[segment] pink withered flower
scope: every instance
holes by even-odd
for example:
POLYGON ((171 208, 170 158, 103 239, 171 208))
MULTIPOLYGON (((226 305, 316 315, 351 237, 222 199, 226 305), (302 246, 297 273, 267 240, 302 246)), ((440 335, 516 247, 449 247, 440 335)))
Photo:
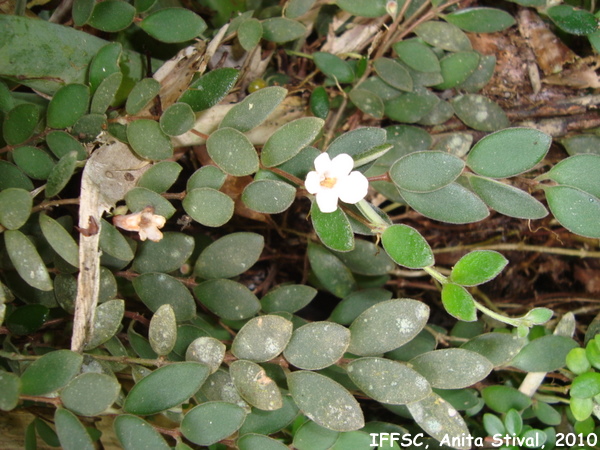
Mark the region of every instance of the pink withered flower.
POLYGON ((125 215, 117 215, 113 217, 113 224, 118 227, 128 231, 132 231, 139 232, 140 239, 144 241, 147 239, 156 242, 160 241, 163 237, 162 233, 159 229, 163 228, 166 222, 166 218, 162 216, 154 214, 154 207, 148 206, 141 211, 125 215))

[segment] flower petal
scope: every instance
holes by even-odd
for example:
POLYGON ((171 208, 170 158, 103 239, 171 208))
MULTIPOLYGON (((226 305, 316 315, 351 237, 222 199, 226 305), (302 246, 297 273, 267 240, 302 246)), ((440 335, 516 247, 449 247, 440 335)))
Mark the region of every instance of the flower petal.
POLYGON ((314 161, 314 165, 316 172, 317 172, 322 175, 326 172, 330 170, 331 170, 332 162, 328 154, 326 153, 321 153, 320 155, 316 157, 314 161))
POLYGON ((158 228, 154 227, 147 227, 139 231, 139 235, 141 240, 144 241, 147 239, 156 242, 160 241, 163 237, 162 233, 158 228))
POLYGON ((321 177, 318 172, 312 171, 307 174, 305 182, 305 187, 308 192, 312 194, 315 194, 321 191, 323 188, 320 183, 321 181, 321 177))
POLYGON ((317 204, 322 213, 329 213, 333 212, 337 209, 338 197, 334 190, 328 189, 324 189, 316 195, 317 204))
POLYGON ((346 154, 338 154, 331 162, 331 167, 329 171, 328 176, 329 177, 340 179, 348 176, 352 170, 354 165, 354 160, 350 155, 346 154))
POLYGON ((336 194, 343 202, 353 204, 358 202, 366 196, 368 192, 369 183, 366 177, 361 173, 357 171, 353 171, 350 175, 338 181, 335 187, 336 194))

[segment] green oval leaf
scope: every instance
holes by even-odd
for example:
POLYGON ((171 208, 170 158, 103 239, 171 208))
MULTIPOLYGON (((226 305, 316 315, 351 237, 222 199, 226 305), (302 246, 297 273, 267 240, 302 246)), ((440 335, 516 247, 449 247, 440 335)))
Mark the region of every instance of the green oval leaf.
POLYGON ((289 208, 295 199, 296 193, 296 188, 285 182, 277 180, 264 179, 253 181, 245 187, 241 199, 248 208, 261 213, 270 214, 277 214, 283 212, 289 208))
POLYGON ((556 5, 551 7, 546 10, 547 14, 554 23, 560 28, 570 34, 579 35, 587 35, 596 32, 598 29, 598 22, 596 17, 588 11, 576 8, 570 5, 563 4, 565 5, 556 5))
MULTIPOLYGON (((498 130, 509 127, 510 123, 505 113, 499 105, 486 97, 475 94, 466 94, 452 99, 451 103, 458 118, 468 126, 476 130, 489 132, 498 130)), ((522 151, 522 155, 527 153, 521 147, 518 151, 522 151)), ((516 151, 516 148, 510 146, 510 150, 516 151)))
POLYGON ((382 252, 380 247, 367 240, 355 240, 355 245, 354 249, 348 252, 335 252, 335 254, 353 273, 368 276, 378 276, 385 275, 394 270, 395 265, 386 252, 382 252))
POLYGON ((241 320, 249 318, 255 315, 260 309, 260 303, 254 294, 245 286, 232 280, 224 279, 217 279, 203 282, 194 288, 194 292, 199 301, 215 314, 220 317, 227 320, 241 320))
POLYGON ((463 90, 469 93, 476 93, 485 87, 489 82, 494 74, 496 63, 496 57, 493 55, 480 55, 479 65, 473 74, 457 86, 457 89, 463 90))
POLYGON ((94 8, 95 0, 74 0, 72 10, 72 15, 74 23, 77 27, 81 27, 86 24, 90 18, 94 8))
POLYGON ((45 151, 35 147, 28 146, 24 146, 15 149, 12 154, 14 161, 18 167, 31 178, 36 179, 43 180, 47 179, 55 163, 52 157, 45 151))
MULTIPOLYGON (((98 51, 91 61, 89 69, 89 80, 92 91, 95 91, 103 80, 116 73, 120 73, 119 61, 123 50, 122 45, 117 42, 107 44, 98 51)), ((80 3, 86 3, 87 0, 82 1, 75 1, 75 4, 80 3)), ((73 15, 75 15, 75 5, 73 11, 73 15)), ((77 21, 74 16, 74 20, 77 25, 77 21)), ((93 7, 95 2, 91 2, 93 7)))
POLYGON ((137 186, 148 189, 160 194, 166 192, 176 181, 179 175, 182 170, 182 166, 175 162, 171 161, 162 161, 155 164, 142 174, 142 176, 138 179, 137 186))
POLYGON ((364 418, 360 406, 356 400, 342 385, 323 375, 313 372, 301 370, 289 373, 287 379, 290 392, 295 402, 303 413, 316 423, 328 429, 338 431, 352 431, 364 427, 364 418))
POLYGON ((114 101, 123 79, 123 75, 119 72, 111 74, 100 83, 95 92, 92 99, 90 109, 91 113, 96 113, 103 114, 114 101))
POLYGON ((590 398, 600 394, 600 373, 594 372, 587 372, 577 376, 573 381, 570 390, 570 396, 579 399, 590 398))
POLYGON ((309 242, 308 245, 308 256, 310 264, 314 274, 327 290, 339 298, 347 297, 355 288, 355 280, 349 269, 334 255, 328 250, 322 246, 309 242))
POLYGON ((193 39, 202 33, 208 27, 203 19, 192 11, 182 8, 174 8, 164 8, 153 12, 144 18, 139 24, 142 29, 154 38, 162 42, 169 43, 176 43, 188 41, 193 39))
POLYGON ((131 268, 138 273, 157 272, 163 272, 167 273, 179 269, 188 259, 191 255, 193 251, 195 243, 193 237, 177 232, 165 232, 162 240, 158 242, 146 241, 142 242, 139 246, 137 255, 131 268))
POLYGON ((516 23, 514 18, 508 13, 500 9, 484 7, 467 8, 445 15, 445 20, 457 26, 465 31, 475 33, 491 33, 501 31, 510 27, 516 23))
POLYGON ((34 188, 32 181, 16 166, 6 161, 0 160, 0 191, 9 188, 20 188, 29 191, 33 190, 34 188))
POLYGON ((30 215, 33 200, 29 192, 23 189, 15 188, 11 188, 0 191, 0 224, 10 230, 16 230, 25 224, 30 215))
POLYGON ((450 23, 439 21, 435 21, 431 20, 423 23, 416 27, 414 31, 425 42, 437 48, 453 52, 466 51, 472 50, 471 42, 463 31, 456 26, 450 23))
POLYGON ((125 302, 122 300, 109 300, 97 306, 95 311, 93 328, 91 329, 89 339, 86 343, 84 349, 89 350, 95 348, 107 341, 114 336, 121 327, 121 323, 124 315, 125 307, 125 302))
POLYGON ((508 260, 501 254, 497 252, 489 250, 476 250, 465 255, 455 264, 450 275, 450 280, 457 284, 465 286, 475 286, 491 280, 497 276, 504 268, 508 264, 508 260))
POLYGON ((461 389, 472 385, 485 378, 491 371, 493 366, 489 360, 478 353, 463 349, 455 348, 448 349, 436 350, 422 354, 410 360, 411 367, 425 377, 433 388, 444 389, 461 389))
POLYGON ((338 303, 330 315, 329 319, 343 325, 349 325, 362 313, 370 307, 378 303, 389 300, 393 297, 391 292, 384 289, 376 288, 369 288, 356 291, 351 294, 338 303))
POLYGON ((336 4, 342 9, 350 13, 350 14, 362 17, 378 17, 386 15, 386 0, 336 0, 336 4))
POLYGON ((566 357, 566 367, 574 373, 578 375, 590 371, 591 365, 587 357, 585 348, 575 348, 570 350, 566 357))
MULTIPOLYGON (((437 125, 442 124, 449 120, 454 114, 454 110, 450 103, 446 101, 440 101, 424 116, 420 119, 418 123, 422 125, 437 125)), ((452 143, 457 144, 457 141, 452 143)))
POLYGON ((467 165, 475 172, 481 175, 493 178, 507 178, 525 172, 531 169, 544 158, 550 146, 552 140, 550 136, 537 130, 528 128, 510 128, 489 135, 480 140, 470 151, 467 160, 467 165))
POLYGON ((547 335, 536 339, 528 343, 511 362, 511 366, 530 372, 551 372, 565 366, 566 362, 566 356, 570 350, 578 346, 574 340, 564 336, 552 335, 547 335), (551 348, 551 353, 547 350, 551 348))
POLYGON ((206 110, 219 103, 234 86, 239 76, 239 70, 232 68, 218 68, 207 73, 191 84, 187 91, 184 92, 178 101, 189 104, 195 112, 206 110))
POLYGON ((402 93, 402 94, 384 103, 385 109, 385 115, 395 121, 406 123, 413 123, 417 122, 432 110, 436 104, 441 100, 431 92, 419 90, 420 91, 402 93))
POLYGON ((21 393, 27 395, 44 395, 55 391, 63 387, 79 372, 83 359, 82 355, 68 350, 57 350, 44 355, 30 364, 21 376, 21 393))
POLYGON ((433 253, 428 243, 418 231, 413 228, 406 225, 398 224, 386 228, 381 237, 383 246, 388 255, 398 264, 406 267, 415 269, 429 266, 434 263, 434 258, 433 253))
POLYGON ((303 325, 294 331, 288 345, 284 351, 284 356, 289 363, 301 369, 312 370, 317 370, 322 369, 336 363, 344 354, 350 342, 350 332, 346 327, 332 322, 325 322, 314 322, 303 325))
POLYGON ((482 391, 482 396, 487 406, 493 410, 500 413, 505 413, 512 409, 520 411, 530 406, 532 402, 530 398, 516 389, 508 386, 499 385, 485 387, 482 391))
POLYGON ((141 447, 157 450, 168 450, 171 448, 166 442, 160 433, 152 426, 141 418, 135 416, 124 414, 117 416, 114 422, 114 427, 115 433, 119 441, 125 450, 135 450, 141 447))
POLYGON ((227 176, 222 170, 215 166, 210 165, 204 166, 195 171, 187 181, 187 192, 200 188, 210 188, 216 190, 220 189, 223 185, 227 176))
POLYGON ((371 357, 355 359, 349 363, 347 369, 348 374, 354 383, 367 395, 377 401, 388 404, 405 404, 421 400, 428 396, 432 392, 429 381, 417 371, 405 364, 383 358, 371 357))
POLYGON ((324 124, 324 120, 313 117, 304 117, 285 124, 272 134, 267 141, 264 146, 261 153, 261 162, 266 167, 270 167, 277 166, 289 160, 295 156, 305 147, 311 144, 319 134, 324 124))
POLYGON ((29 103, 23 103, 16 106, 9 111, 4 118, 2 129, 4 139, 8 145, 17 145, 25 142, 33 135, 39 119, 39 108, 33 104, 29 103))
MULTIPOLYGON (((108 126, 106 115, 93 113, 95 114, 86 114, 79 118, 72 128, 71 132, 78 137, 81 142, 93 142, 108 126)), ((79 160, 79 153, 78 158, 79 160)))
POLYGON ((217 240, 204 249, 198 258, 195 265, 194 272, 197 275, 205 279, 222 278, 231 278, 241 274, 252 267, 258 260, 264 248, 264 237, 258 234, 249 232, 238 232, 229 234, 217 240))
POLYGON ((64 189, 71 178, 74 174, 77 162, 77 152, 70 152, 62 157, 52 169, 48 177, 45 193, 46 197, 49 198, 53 197, 58 194, 64 189))
POLYGON ((144 159, 157 160, 167 159, 173 155, 173 146, 168 136, 162 131, 158 122, 148 119, 139 119, 130 123, 127 127, 127 138, 131 147, 137 155, 144 159))
POLYGON ((22 279, 29 285, 37 289, 44 291, 50 291, 54 288, 46 267, 35 246, 29 238, 20 231, 16 230, 8 230, 4 232, 4 241, 8 255, 13 265, 22 279))
POLYGON ((177 328, 176 317, 173 308, 168 304, 164 304, 160 306, 151 319, 148 331, 148 339, 153 351, 160 356, 168 355, 172 351, 175 346, 177 337, 177 328))
POLYGON ((532 196, 517 188, 498 181, 473 175, 469 177, 469 181, 474 191, 492 208, 502 214, 512 217, 533 220, 540 219, 546 216, 548 212, 544 206, 532 196))
POLYGON ((242 176, 249 175, 255 172, 259 169, 259 159, 254 147, 248 138, 235 128, 229 128, 220 128, 211 134, 206 143, 208 153, 218 167, 222 169, 224 172, 234 176, 242 176))
POLYGON ((246 414, 243 409, 236 405, 230 403, 220 402, 206 402, 193 408, 186 414, 181 423, 181 431, 184 436, 192 442, 199 445, 208 446, 216 443, 228 437, 240 428, 244 421, 246 414))
POLYGON ((83 116, 87 111, 90 99, 90 92, 89 87, 81 84, 68 84, 57 91, 52 98, 48 106, 47 115, 47 126, 51 128, 66 128, 75 124, 79 118, 83 116))
POLYGON ((354 71, 348 62, 333 54, 325 52, 315 52, 312 56, 315 64, 324 74, 342 84, 347 83, 351 83, 355 80, 355 75, 354 71))
POLYGON ((187 214, 195 220, 203 225, 210 227, 218 227, 223 225, 229 221, 233 215, 234 209, 234 201, 227 195, 215 189, 206 187, 194 189, 188 192, 182 203, 187 214))
POLYGON ((236 443, 237 447, 241 450, 285 450, 289 448, 280 441, 274 439, 264 435, 251 433, 247 433, 242 436, 236 443))
POLYGON ((209 374, 208 366, 194 362, 179 362, 158 368, 138 382, 130 391, 123 404, 123 408, 126 412, 139 415, 149 415, 164 411, 180 404, 187 400, 196 393, 209 374))
POLYGON ((566 228, 572 232, 580 235, 592 238, 596 238, 600 237, 600 199, 580 189, 568 186, 554 186, 545 188, 545 193, 548 203, 550 209, 555 218, 566 228))
POLYGON ((350 99, 355 106, 365 113, 379 119, 383 118, 385 108, 383 100, 376 94, 366 89, 355 88, 350 91, 349 96, 350 99))
POLYGON ((249 320, 240 330, 234 339, 231 349, 232 353, 238 358, 258 362, 264 362, 273 359, 283 351, 291 338, 293 326, 291 322, 279 316, 273 315, 263 315, 249 320))
POLYGON ((185 356, 186 361, 193 361, 206 364, 210 369, 211 373, 216 372, 222 364, 226 350, 226 346, 220 341, 212 337, 203 336, 196 339, 188 346, 185 356))
POLYGON ((92 14, 87 23, 97 29, 107 32, 117 32, 125 29, 132 23, 136 12, 135 8, 127 2, 120 0, 107 0, 95 4, 92 14))
POLYGON ((193 110, 187 103, 177 102, 168 107, 161 116, 159 123, 162 130, 167 136, 178 136, 187 132, 192 128, 195 122, 196 118, 193 110))
POLYGON ((60 398, 64 407, 81 416, 96 416, 103 412, 115 402, 120 391, 120 385, 114 377, 101 373, 87 372, 76 377, 61 391, 60 398))
POLYGON ((434 87, 443 90, 455 87, 467 80, 475 71, 479 65, 480 57, 480 53, 473 51, 462 51, 449 54, 444 57, 440 60, 441 72, 444 81, 434 87))
MULTIPOLYGON (((266 435, 272 435, 276 433, 291 424, 297 418, 299 410, 293 401, 290 395, 286 393, 287 394, 282 396, 283 404, 280 409, 273 411, 265 411, 255 408, 250 411, 242 427, 239 431, 240 435, 245 435, 249 433, 260 433, 266 435)), ((270 370, 272 366, 265 367, 272 378, 280 382, 284 382, 281 371, 277 370, 275 372, 270 370)))
MULTIPOLYGON (((49 308, 41 304, 29 304, 14 309, 6 318, 5 322, 8 329, 12 334, 21 335, 27 335, 35 332, 39 330, 48 318, 49 312, 49 308)), ((46 297, 47 301, 51 300, 51 298, 46 297)))
POLYGON ((263 35, 263 27, 261 23, 258 19, 253 18, 249 18, 241 23, 237 31, 240 44, 244 50, 249 51, 253 50, 260 41, 263 35))
POLYGON ((526 342, 526 340, 513 334, 495 332, 478 335, 461 346, 461 348, 479 353, 490 361, 496 367, 505 365, 519 352, 526 342))
POLYGON ((317 290, 307 285, 282 285, 270 291, 261 299, 262 309, 265 313, 284 312, 288 312, 293 313, 301 309, 310 303, 317 294, 317 290))
POLYGON ((600 198, 600 177, 597 176, 600 171, 600 155, 590 154, 578 154, 562 160, 557 164, 544 176, 560 184, 574 187, 591 194, 596 197, 600 198))
POLYGON ((401 190, 401 194, 407 203, 418 212, 427 217, 444 222, 460 224, 461 223, 470 223, 482 220, 489 215, 488 209, 484 202, 472 192, 456 182, 454 182, 436 191, 425 193, 417 193, 401 190))
POLYGON ((282 43, 291 41, 302 37, 307 31, 303 24, 294 20, 282 17, 274 17, 262 21, 263 33, 264 39, 277 43, 282 43))
POLYGON ((565 148, 568 154, 572 156, 580 154, 585 154, 589 153, 593 154, 600 155, 600 137, 593 134, 577 134, 560 140, 560 142, 565 148))
POLYGON ((310 420, 305 422, 299 427, 294 435, 293 446, 299 450, 329 449, 334 445, 340 436, 339 432, 327 429, 310 420))
POLYGON ((329 97, 326 90, 323 86, 318 86, 312 91, 310 99, 310 104, 311 112, 317 117, 322 119, 326 119, 329 113, 330 106, 329 97))
POLYGON ((19 395, 21 391, 21 383, 20 379, 16 374, 2 370, 0 373, 0 410, 5 411, 10 411, 18 405, 19 401, 19 395))
POLYGON ((343 153, 348 154, 354 158, 378 146, 385 144, 386 140, 386 133, 383 129, 375 127, 361 127, 342 134, 332 141, 328 147, 327 152, 332 159, 336 156, 343 153))
POLYGON ((453 283, 447 283, 443 285, 441 296, 444 307, 449 314, 458 319, 468 322, 473 322, 477 320, 477 311, 473 297, 464 287, 453 283))
POLYGON ((431 47, 417 39, 407 39, 395 43, 393 47, 396 52, 402 61, 411 68, 419 72, 432 73, 440 72, 441 68, 438 58, 431 48, 431 47))
POLYGON ((127 114, 134 115, 144 108, 153 98, 157 96, 160 90, 160 83, 152 78, 144 78, 136 83, 127 97, 126 106, 125 106, 127 114))
POLYGON ((345 213, 339 208, 332 213, 325 213, 321 212, 316 202, 313 202, 311 208, 311 219, 314 229, 324 245, 333 250, 341 252, 351 251, 354 247, 354 234, 349 221, 345 213))
POLYGON ((241 102, 237 104, 229 110, 221 122, 219 128, 231 127, 243 132, 247 132, 261 124, 283 100, 287 94, 287 90, 281 87, 274 86, 261 89, 249 95, 241 102))
POLYGON ((187 287, 182 282, 175 278, 163 273, 145 273, 133 279, 132 282, 136 293, 144 303, 151 311, 156 312, 163 305, 167 304, 172 307, 177 321, 182 322, 192 319, 196 314, 196 307, 195 302, 187 287))
POLYGON ((429 396, 422 400, 408 404, 407 408, 417 424, 426 432, 439 441, 449 438, 449 442, 457 442, 457 446, 453 444, 453 448, 467 450, 471 448, 471 444, 463 438, 470 434, 467 426, 460 414, 445 400, 435 393, 432 392, 429 396))
POLYGON ((402 91, 412 92, 413 87, 413 81, 411 75, 403 66, 393 59, 385 58, 378 58, 373 65, 375 70, 381 79, 393 87, 402 91))
POLYGON ((348 351, 355 354, 363 356, 376 355, 393 350, 410 341, 423 329, 429 316, 429 309, 424 303, 410 299, 395 299, 376 304, 365 311, 354 320, 350 327, 352 339, 348 351))
POLYGON ((56 130, 48 133, 46 137, 46 143, 52 152, 57 158, 61 158, 70 153, 71 152, 76 152, 77 156, 77 160, 82 161, 86 159, 88 155, 84 145, 68 133, 64 131, 56 131, 56 130))
POLYGON ((134 253, 124 236, 113 225, 102 219, 101 222, 99 245, 100 249, 106 254, 111 256, 119 260, 129 262, 134 258, 134 253))
POLYGON ((93 450, 95 447, 90 435, 74 414, 62 408, 58 408, 55 412, 54 419, 57 433, 61 448, 67 450, 93 450))
POLYGON ((416 192, 430 192, 441 188, 456 180, 463 170, 465 166, 464 162, 459 158, 448 153, 440 151, 417 151, 402 157, 393 164, 389 171, 390 179, 400 188, 407 191, 416 192))
POLYGON ((272 411, 280 409, 283 405, 282 396, 274 380, 268 376, 263 368, 259 365, 253 362, 244 360, 238 360, 231 363, 230 368, 230 374, 235 387, 243 399, 256 408, 265 411, 272 411))

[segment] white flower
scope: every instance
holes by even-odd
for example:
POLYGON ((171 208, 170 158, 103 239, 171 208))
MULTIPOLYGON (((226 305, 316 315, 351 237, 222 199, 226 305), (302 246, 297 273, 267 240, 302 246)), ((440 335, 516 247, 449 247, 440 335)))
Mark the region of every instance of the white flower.
POLYGON ((316 195, 317 204, 320 210, 325 213, 329 213, 334 212, 337 208, 338 199, 346 203, 354 204, 360 201, 367 195, 369 183, 366 177, 361 173, 357 171, 352 171, 354 162, 351 156, 347 154, 340 154, 335 156, 332 161, 327 153, 321 153, 314 161, 315 170, 308 173, 306 178, 305 185, 307 191, 312 194, 316 195))
POLYGON ((147 238, 155 242, 159 241, 163 238, 163 234, 158 229, 163 228, 166 222, 166 218, 162 216, 154 214, 154 209, 151 205, 139 212, 126 215, 117 215, 113 217, 113 224, 118 227, 126 230, 139 232, 140 239, 144 242, 147 238))

